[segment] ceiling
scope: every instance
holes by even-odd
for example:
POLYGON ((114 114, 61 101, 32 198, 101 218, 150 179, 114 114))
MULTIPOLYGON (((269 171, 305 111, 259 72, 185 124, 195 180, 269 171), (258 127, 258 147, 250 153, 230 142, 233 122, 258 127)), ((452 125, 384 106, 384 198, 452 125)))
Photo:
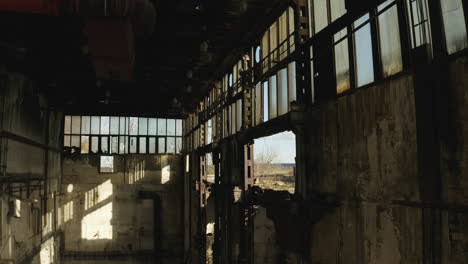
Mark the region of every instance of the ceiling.
MULTIPOLYGON (((84 32, 90 17, 73 14, 57 16, 24 13, 0 12, 0 55, 10 61, 9 67, 25 71, 34 79, 40 92, 48 94, 55 104, 65 107, 66 111, 72 113, 92 113, 162 115, 170 112, 179 113, 191 109, 198 98, 206 94, 211 82, 221 76, 242 52, 254 43, 268 24, 266 17, 272 8, 289 1, 283 0, 172 0, 168 1, 142 0, 151 2, 155 11, 154 25, 149 27, 137 17, 133 17, 135 56, 133 76, 131 80, 113 80, 97 78, 92 56, 88 53, 89 36, 84 32)), ((148 7, 143 7, 143 14, 149 11, 148 7)))

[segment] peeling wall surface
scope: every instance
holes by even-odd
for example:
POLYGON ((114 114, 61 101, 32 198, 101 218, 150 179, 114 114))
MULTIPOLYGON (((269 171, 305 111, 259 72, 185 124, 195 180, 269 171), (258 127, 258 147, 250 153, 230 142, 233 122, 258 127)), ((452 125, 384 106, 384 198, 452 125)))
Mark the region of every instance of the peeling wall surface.
POLYGON ((95 263, 146 263, 154 259, 159 259, 163 263, 179 263, 183 248, 183 185, 182 157, 177 155, 114 155, 114 173, 100 173, 100 156, 96 155, 67 156, 64 160, 63 169, 62 195, 60 199, 62 215, 60 221, 63 225, 65 254, 64 263, 90 263, 85 260, 95 263))
POLYGON ((0 259, 13 261, 15 263, 59 263, 58 254, 60 242, 60 237, 55 231, 56 201, 61 174, 60 132, 63 116, 61 112, 51 108, 47 100, 24 74, 7 71, 4 75, 0 74, 0 186, 1 190, 0 209, 0 259))

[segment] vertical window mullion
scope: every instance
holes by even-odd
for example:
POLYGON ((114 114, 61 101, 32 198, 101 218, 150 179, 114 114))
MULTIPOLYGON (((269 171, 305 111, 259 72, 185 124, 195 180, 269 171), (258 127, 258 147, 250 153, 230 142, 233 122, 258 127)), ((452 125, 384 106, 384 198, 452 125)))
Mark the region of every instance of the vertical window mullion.
POLYGON ((397 10, 400 34, 400 41, 402 56, 403 70, 408 69, 410 62, 411 49, 410 40, 408 29, 408 21, 406 20, 405 3, 402 1, 396 1, 395 6, 396 4, 397 10))
POLYGON ((356 53, 355 47, 354 34, 352 25, 349 25, 345 28, 347 28, 347 32, 348 48, 349 68, 350 88, 351 90, 355 88, 356 86, 356 66, 355 51, 356 53))
POLYGON ((372 21, 370 21, 371 33, 371 38, 373 50, 372 52, 373 56, 374 68, 374 81, 382 80, 383 76, 382 63, 380 53, 379 37, 378 30, 378 19, 376 19, 377 10, 375 9, 371 11, 370 16, 372 19, 372 21))

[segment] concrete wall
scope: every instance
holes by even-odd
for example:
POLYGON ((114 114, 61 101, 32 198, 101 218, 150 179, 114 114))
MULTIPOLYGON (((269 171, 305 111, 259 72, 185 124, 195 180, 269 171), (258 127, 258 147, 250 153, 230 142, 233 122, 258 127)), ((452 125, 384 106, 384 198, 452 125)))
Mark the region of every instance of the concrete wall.
POLYGON ((16 263, 58 263, 59 238, 55 232, 56 200, 61 174, 60 134, 63 116, 60 112, 51 108, 46 98, 39 93, 37 87, 23 74, 5 70, 0 75, 0 134, 0 185, 1 189, 0 210, 0 260, 10 260, 16 263), (11 216, 9 204, 17 199, 21 200, 20 217, 11 216))
POLYGON ((312 121, 309 129, 311 158, 308 162, 311 177, 308 181, 308 192, 331 193, 337 195, 341 201, 341 206, 332 213, 325 215, 312 229, 310 251, 310 263, 345 263, 349 264, 376 263, 422 263, 422 222, 420 209, 393 204, 392 201, 419 201, 419 193, 417 160, 415 98, 412 77, 407 75, 366 88, 323 105, 318 106, 312 110, 312 121))
MULTIPOLYGON (((182 156, 174 155, 114 155, 114 173, 99 173, 100 161, 100 155, 80 155, 65 157, 63 167, 63 178, 61 203, 64 238, 64 245, 66 254, 65 263, 80 263, 80 259, 91 254, 97 254, 104 257, 95 258, 92 263, 112 263, 105 258, 114 258, 116 262, 123 261, 121 256, 115 252, 141 253, 140 255, 156 253, 163 256, 160 263, 179 263, 183 253, 183 183, 182 156), (160 197, 161 208, 157 209, 157 203, 149 197, 141 197, 140 192, 160 197)), ((147 263, 148 260, 140 260, 133 259, 134 263, 147 263)), ((132 261, 131 256, 127 261, 132 261)))

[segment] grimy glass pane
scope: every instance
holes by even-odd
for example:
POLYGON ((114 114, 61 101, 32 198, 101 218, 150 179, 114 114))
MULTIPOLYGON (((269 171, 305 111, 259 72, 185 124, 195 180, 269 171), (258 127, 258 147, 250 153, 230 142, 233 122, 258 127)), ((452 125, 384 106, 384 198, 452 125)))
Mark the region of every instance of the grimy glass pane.
POLYGON ((65 116, 64 127, 64 134, 71 134, 71 116, 65 116))
MULTIPOLYGON (((334 48, 335 54, 334 53, 335 61, 335 68, 337 92, 339 94, 344 92, 350 89, 350 80, 349 65, 348 42, 347 38, 336 44, 334 48)), ((347 35, 347 30, 346 28, 334 35, 335 42, 339 40, 343 37, 347 35)))
POLYGON ((181 153, 182 149, 182 137, 177 137, 176 140, 176 153, 179 154, 181 153))
POLYGON ((111 117, 110 122, 110 134, 113 135, 118 135, 119 133, 119 117, 111 117))
POLYGON ((166 124, 166 119, 162 119, 158 118, 158 135, 163 136, 167 135, 166 124))
POLYGON ((132 135, 138 135, 138 118, 136 117, 130 117, 129 120, 129 134, 132 135))
POLYGON ((99 149, 99 138, 97 137, 92 137, 91 140, 91 153, 98 153, 99 149))
POLYGON ((276 22, 271 25, 270 27, 270 61, 272 66, 276 64, 275 62, 277 61, 278 51, 276 50, 278 46, 278 23, 276 22))
POLYGON ((327 0, 314 0, 313 3, 314 3, 315 33, 317 33, 327 26, 328 24, 328 15, 327 4, 327 0))
POLYGON ((279 70, 278 75, 278 115, 282 115, 288 112, 288 79, 287 70, 286 68, 279 70))
POLYGON ((119 140, 118 136, 114 136, 112 137, 111 138, 111 154, 118 154, 119 152, 119 143, 118 138, 119 140))
POLYGON ((262 96, 261 91, 262 93, 262 88, 261 83, 258 83, 255 87, 255 125, 257 125, 261 123, 262 103, 262 96))
POLYGON ((81 152, 82 154, 86 154, 89 153, 89 136, 82 136, 81 139, 81 152))
POLYGON ((175 153, 175 137, 167 137, 167 153, 171 153, 171 154, 175 153))
POLYGON ((295 37, 294 35, 290 35, 294 32, 295 32, 295 22, 294 11, 290 6, 288 9, 289 28, 289 36, 290 52, 296 51, 295 50, 295 37))
POLYGON ((102 153, 109 153, 109 137, 105 136, 104 136, 102 137, 101 138, 101 149, 102 153))
POLYGON ((269 119, 272 119, 277 117, 277 79, 275 74, 274 76, 270 77, 269 80, 269 119))
POLYGON ((213 133, 212 135, 213 130, 212 123, 211 119, 209 120, 208 120, 206 124, 207 124, 206 127, 206 138, 207 144, 211 144, 212 140, 213 133))
POLYGON ((286 11, 280 16, 279 21, 279 39, 280 51, 279 49, 280 56, 280 60, 284 59, 288 55, 287 52, 288 42, 287 44, 288 30, 287 11, 286 11))
POLYGON ((451 54, 464 49, 468 47, 467 34, 466 26, 462 2, 462 0, 441 0, 442 12, 444 25, 447 50, 448 53, 451 54))
POLYGON ((182 136, 183 132, 182 133, 183 129, 183 123, 181 119, 177 119, 176 122, 176 135, 178 136, 182 136))
POLYGON ((129 149, 129 153, 130 153, 134 154, 137 153, 137 137, 130 137, 130 143, 129 141, 130 146, 129 149))
POLYGON ((102 116, 101 119, 101 134, 104 135, 108 135, 110 131, 110 119, 111 118, 107 117, 102 116))
POLYGON ((231 116, 230 117, 230 121, 231 135, 234 135, 236 131, 236 116, 235 107, 235 103, 232 103, 229 108, 231 116))
POLYGON ((120 126, 119 133, 121 135, 127 135, 128 133, 128 117, 120 117, 120 121, 119 128, 120 126))
POLYGON ((81 143, 80 140, 80 136, 72 136, 71 139, 71 147, 81 148, 80 147, 81 143))
POLYGON ((80 134, 81 128, 81 117, 79 116, 72 116, 72 134, 80 134))
POLYGON ((91 119, 91 134, 95 135, 99 135, 100 133, 100 117, 98 116, 92 116, 91 119))
POLYGON ((242 99, 239 99, 236 104, 237 111, 236 115, 237 121, 237 131, 240 131, 242 127, 242 123, 243 119, 242 116, 242 99))
MULTIPOLYGON (((359 87, 370 83, 374 81, 374 71, 372 45, 370 24, 368 23, 354 33, 355 48, 356 68, 356 86, 359 87)), ((356 20, 354 24, 354 29, 364 24, 369 18, 369 14, 367 14, 356 20)))
POLYGON ((158 140, 158 153, 161 154, 166 153, 166 149, 165 138, 163 137, 159 137, 158 140))
POLYGON ((428 17, 427 0, 406 0, 410 26, 410 33, 412 48, 418 47, 423 44, 430 43, 431 41, 428 17))
POLYGON ((146 154, 146 137, 139 137, 139 153, 142 154, 146 154))
MULTIPOLYGON (((402 61, 401 46, 399 29, 398 16, 398 11, 396 6, 394 5, 378 17, 381 55, 382 65, 384 78, 399 72, 403 69, 402 61)), ((395 1, 391 0, 384 3, 378 7, 378 11, 380 11, 390 4, 395 1)))
POLYGON ((147 135, 148 133, 148 119, 146 118, 139 118, 139 124, 138 128, 139 132, 139 135, 147 135))
POLYGON ((167 119, 167 135, 171 135, 172 136, 176 134, 176 123, 174 119, 167 119))
POLYGON ((126 154, 128 152, 127 148, 128 138, 127 136, 120 136, 119 139, 119 153, 122 154, 126 154))
POLYGON ((89 116, 82 116, 81 129, 81 134, 89 135, 91 132, 91 125, 90 123, 91 121, 89 116))
POLYGON ((64 147, 70 147, 71 145, 71 137, 69 135, 65 135, 64 138, 64 147))
POLYGON ((151 137, 149 138, 148 147, 148 153, 151 154, 155 154, 156 152, 156 139, 155 137, 151 137))
MULTIPOLYGON (((288 88, 289 102, 296 101, 296 61, 289 63, 288 68, 288 88)), ((288 103, 288 108, 289 106, 289 104, 288 103)))
POLYGON ((264 82, 263 85, 263 113, 262 118, 263 122, 264 122, 268 121, 269 113, 269 86, 268 82, 264 82))
POLYGON ((345 0, 330 0, 331 12, 331 16, 332 22, 336 20, 338 18, 342 16, 346 13, 345 2, 345 0))
POLYGON ((148 124, 148 135, 157 135, 157 119, 155 118, 150 118, 148 124))

